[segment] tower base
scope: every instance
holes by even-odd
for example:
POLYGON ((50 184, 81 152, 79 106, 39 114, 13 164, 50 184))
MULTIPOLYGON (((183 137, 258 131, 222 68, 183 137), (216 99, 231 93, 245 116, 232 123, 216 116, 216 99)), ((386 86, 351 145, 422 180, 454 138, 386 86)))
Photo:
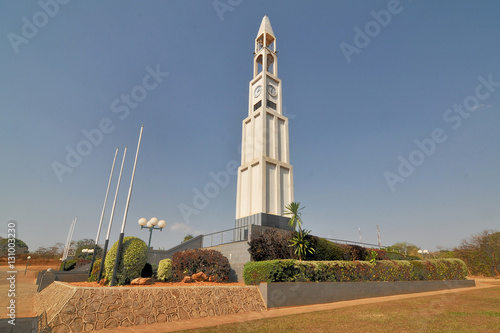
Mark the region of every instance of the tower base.
POLYGON ((292 231, 296 230, 294 228, 288 225, 290 218, 286 217, 263 213, 256 214, 237 219, 236 218, 235 225, 236 228, 241 227, 252 224, 262 226, 276 228, 292 231))

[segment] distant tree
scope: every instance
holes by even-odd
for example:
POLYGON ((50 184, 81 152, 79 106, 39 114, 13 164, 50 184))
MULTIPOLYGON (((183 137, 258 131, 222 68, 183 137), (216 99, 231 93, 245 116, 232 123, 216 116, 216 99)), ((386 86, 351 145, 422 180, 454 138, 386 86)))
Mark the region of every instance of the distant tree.
POLYGON ((194 236, 190 234, 189 234, 185 236, 182 242, 182 243, 187 241, 193 238, 194 238, 194 236))
POLYGON ((418 252, 419 248, 417 245, 411 243, 405 242, 399 242, 394 244, 387 249, 390 251, 399 252, 406 255, 413 256, 418 256, 418 252))
POLYGON ((92 248, 94 246, 95 242, 95 241, 91 239, 86 238, 78 241, 76 241, 75 246, 76 248, 80 248, 81 247, 88 246, 88 248, 92 248))
POLYGON ((59 250, 61 254, 64 252, 65 244, 64 244, 60 242, 56 243, 54 246, 58 247, 59 250))
MULTIPOLYGON (((92 254, 87 254, 82 252, 83 249, 93 249, 95 244, 95 241, 91 239, 81 239, 83 240, 76 241, 75 246, 76 249, 75 254, 75 259, 78 258, 83 258, 87 257, 89 259, 91 258, 92 254)), ((103 249, 98 245, 96 249, 96 258, 102 257, 102 253, 103 249)))
MULTIPOLYGON (((27 244, 21 240, 17 238, 14 238, 14 244, 15 252, 16 256, 30 252, 27 244)), ((0 239, 0 256, 3 257, 7 256, 9 247, 8 245, 9 243, 9 239, 7 238, 4 238, 0 239)))
POLYGON ((51 248, 44 247, 40 247, 33 253, 36 255, 40 258, 47 259, 52 259, 58 256, 58 249, 55 247, 49 247, 51 248))
POLYGON ((485 230, 477 234, 473 235, 467 239, 462 240, 461 245, 454 249, 454 252, 458 258, 462 259, 466 263, 469 270, 472 275, 480 275, 491 276, 500 275, 500 232, 489 230, 485 230))

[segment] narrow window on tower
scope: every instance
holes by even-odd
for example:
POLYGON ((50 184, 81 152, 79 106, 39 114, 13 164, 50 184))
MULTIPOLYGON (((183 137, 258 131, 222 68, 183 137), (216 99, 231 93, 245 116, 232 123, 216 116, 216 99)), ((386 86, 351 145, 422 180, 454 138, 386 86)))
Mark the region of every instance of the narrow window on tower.
POLYGON ((272 74, 274 74, 274 57, 272 55, 268 54, 267 57, 267 71, 272 74))
POLYGON ((275 103, 269 100, 267 100, 266 106, 275 110, 276 110, 277 106, 275 103))
POLYGON ((261 107, 262 105, 262 101, 260 101, 254 105, 254 111, 255 111, 261 107))
POLYGON ((262 54, 258 56, 255 63, 255 71, 254 75, 256 75, 263 71, 263 59, 262 54))

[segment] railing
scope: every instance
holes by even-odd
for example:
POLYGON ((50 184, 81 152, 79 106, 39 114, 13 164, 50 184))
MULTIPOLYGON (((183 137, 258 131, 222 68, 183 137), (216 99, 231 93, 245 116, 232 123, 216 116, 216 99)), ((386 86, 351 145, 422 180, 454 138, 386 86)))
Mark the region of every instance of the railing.
POLYGON ((351 241, 346 240, 327 238, 323 238, 330 241, 333 241, 339 243, 351 244, 358 245, 362 245, 366 246, 367 245, 373 247, 382 249, 386 247, 382 246, 380 246, 376 244, 372 244, 368 243, 351 241))
POLYGON ((204 248, 209 247, 236 242, 248 240, 248 233, 249 225, 239 227, 225 230, 209 234, 203 235, 203 241, 202 245, 204 248))
MULTIPOLYGON (((243 226, 203 235, 202 246, 203 248, 215 246, 225 244, 248 240, 249 229, 249 225, 245 225, 247 226, 243 226)), ((375 248, 385 248, 384 246, 380 246, 376 244, 352 241, 340 239, 327 238, 321 237, 334 242, 348 244, 367 246, 375 248)))

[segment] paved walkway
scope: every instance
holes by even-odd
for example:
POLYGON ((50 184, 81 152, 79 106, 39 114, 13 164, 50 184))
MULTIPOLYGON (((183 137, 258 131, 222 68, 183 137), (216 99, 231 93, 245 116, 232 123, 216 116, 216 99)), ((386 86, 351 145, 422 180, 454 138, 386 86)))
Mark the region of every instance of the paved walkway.
POLYGON ((139 326, 123 327, 111 329, 105 329, 96 331, 100 333, 109 333, 113 332, 122 333, 129 333, 172 332, 184 330, 228 324, 289 315, 342 308, 352 306, 377 303, 410 298, 423 297, 434 295, 449 294, 494 287, 500 285, 500 281, 491 279, 476 280, 476 287, 455 289, 420 293, 371 298, 323 304, 303 306, 278 308, 270 309, 264 312, 256 313, 258 312, 236 314, 214 317, 209 317, 193 319, 176 322, 171 322, 139 326))
POLYGON ((34 266, 30 266, 24 275, 25 266, 20 264, 16 268, 17 274, 8 273, 9 269, 5 266, 0 266, 0 308, 2 309, 0 313, 0 333, 27 333, 36 332, 36 323, 35 314, 33 310, 33 303, 37 288, 36 283, 36 277, 35 273, 40 270, 44 269, 47 267, 34 266), (16 308, 15 315, 15 326, 9 323, 10 318, 8 317, 7 308, 11 300, 15 301, 16 308), (15 275, 14 289, 14 293, 10 298, 9 292, 12 288, 8 279, 10 276, 15 275))

